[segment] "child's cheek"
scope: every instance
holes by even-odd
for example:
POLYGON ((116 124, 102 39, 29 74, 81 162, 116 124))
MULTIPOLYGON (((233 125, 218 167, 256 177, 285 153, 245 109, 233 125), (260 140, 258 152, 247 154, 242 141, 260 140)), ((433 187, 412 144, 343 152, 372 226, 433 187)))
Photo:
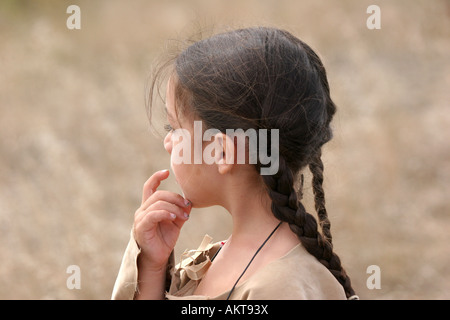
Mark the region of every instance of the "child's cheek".
POLYGON ((170 166, 174 175, 176 182, 182 189, 183 187, 183 182, 185 178, 183 173, 184 173, 183 167, 185 166, 183 163, 179 164, 178 163, 173 161, 173 156, 171 156, 171 162, 170 166))
POLYGON ((170 161, 170 165, 171 169, 174 174, 175 178, 178 184, 178 166, 180 165, 175 164, 173 158, 174 158, 173 154, 171 154, 170 161))

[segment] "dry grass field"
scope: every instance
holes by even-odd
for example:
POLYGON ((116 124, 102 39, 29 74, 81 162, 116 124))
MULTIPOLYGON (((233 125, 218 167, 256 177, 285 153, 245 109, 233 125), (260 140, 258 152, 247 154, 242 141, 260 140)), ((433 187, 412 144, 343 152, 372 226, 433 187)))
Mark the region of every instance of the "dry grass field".
MULTIPOLYGON (((201 30, 207 35, 227 28, 261 25, 282 27, 309 43, 320 55, 327 69, 332 93, 339 110, 334 122, 335 137, 324 149, 325 189, 336 250, 352 279, 355 289, 362 299, 450 299, 450 200, 450 105, 450 2, 443 0, 427 1, 373 0, 243 1, 110 1, 26 1, 2 0, 0 8, 0 299, 109 299, 136 210, 140 203, 142 185, 154 171, 169 167, 169 157, 162 146, 162 138, 151 133, 145 109, 146 87, 153 62, 163 52, 168 39, 182 39, 201 30), (368 30, 366 7, 376 3, 381 9, 381 30, 368 30), (68 30, 66 8, 73 3, 81 8, 81 30, 68 30), (68 265, 79 265, 81 272, 81 289, 67 289, 68 265), (369 265, 378 265, 381 271, 381 288, 370 290, 366 285, 369 265)), ((196 248, 206 232, 218 240, 228 237, 231 225, 229 216, 221 207, 194 209, 176 247, 177 257, 185 248, 196 248)), ((311 186, 305 183, 305 200, 311 209, 311 186)), ((179 192, 172 176, 162 187, 179 192)))

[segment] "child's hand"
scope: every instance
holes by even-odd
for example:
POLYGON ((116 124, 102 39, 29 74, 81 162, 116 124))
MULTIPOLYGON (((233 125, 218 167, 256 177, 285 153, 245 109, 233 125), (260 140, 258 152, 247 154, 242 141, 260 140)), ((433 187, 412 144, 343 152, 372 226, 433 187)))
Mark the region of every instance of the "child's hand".
POLYGON ((188 218, 191 208, 191 204, 179 194, 167 191, 155 191, 162 180, 166 179, 169 175, 168 169, 154 173, 144 184, 143 191, 142 204, 135 214, 134 225, 134 233, 135 239, 141 249, 141 253, 139 259, 140 264, 144 264, 146 268, 156 271, 162 271, 165 267, 178 238, 181 228, 188 218))

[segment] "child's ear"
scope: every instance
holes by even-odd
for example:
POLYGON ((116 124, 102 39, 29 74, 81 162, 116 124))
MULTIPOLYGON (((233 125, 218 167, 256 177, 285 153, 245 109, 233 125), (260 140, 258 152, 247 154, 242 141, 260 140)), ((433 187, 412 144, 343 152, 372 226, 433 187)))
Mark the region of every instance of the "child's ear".
POLYGON ((215 158, 215 162, 218 167, 219 173, 224 174, 230 172, 235 164, 235 152, 236 152, 234 143, 233 139, 221 132, 216 134, 214 139, 215 143, 217 143, 216 147, 215 158))

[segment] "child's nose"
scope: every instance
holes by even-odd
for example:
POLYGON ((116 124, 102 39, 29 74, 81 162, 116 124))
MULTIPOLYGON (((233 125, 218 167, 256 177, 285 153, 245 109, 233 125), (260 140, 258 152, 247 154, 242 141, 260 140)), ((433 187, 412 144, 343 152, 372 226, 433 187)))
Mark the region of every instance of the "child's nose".
POLYGON ((172 142, 171 140, 172 132, 169 132, 164 139, 164 147, 169 154, 171 154, 172 150, 172 142))

